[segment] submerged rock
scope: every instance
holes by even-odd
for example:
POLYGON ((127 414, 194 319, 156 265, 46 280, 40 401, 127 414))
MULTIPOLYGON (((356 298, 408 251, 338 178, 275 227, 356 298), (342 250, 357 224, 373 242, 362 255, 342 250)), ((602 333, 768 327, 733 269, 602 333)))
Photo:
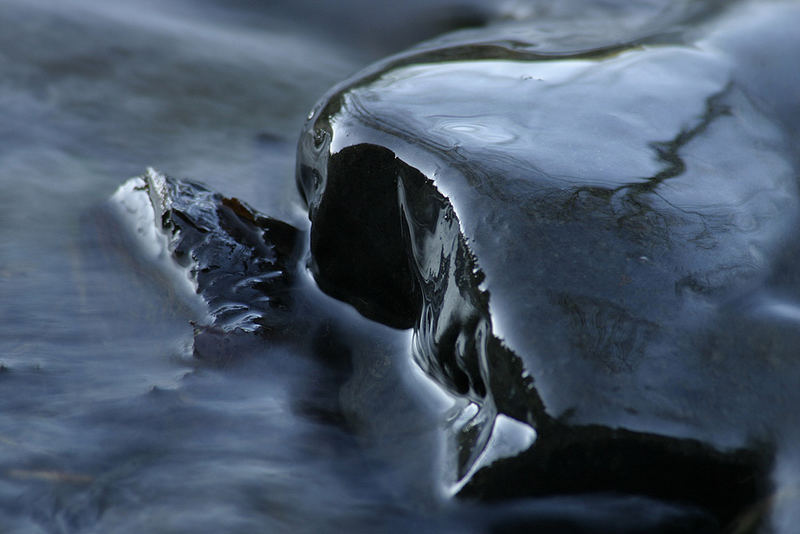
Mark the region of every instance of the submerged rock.
POLYGON ((187 297, 197 295, 204 316, 195 325, 194 353, 197 358, 223 364, 237 358, 243 348, 239 342, 252 343, 253 335, 273 341, 303 339, 309 324, 304 320, 302 294, 295 289, 304 238, 300 231, 287 223, 260 214, 239 200, 210 191, 200 184, 172 179, 150 168, 145 175, 128 180, 112 197, 112 204, 131 221, 129 227, 138 228, 138 239, 142 247, 156 248, 150 255, 162 258, 162 270, 173 269, 178 284, 189 282, 190 287, 187 297))
POLYGON ((605 40, 602 32, 552 35, 508 23, 448 36, 386 60, 332 90, 311 115, 298 145, 298 184, 309 206, 311 267, 319 287, 374 319, 399 328, 414 327, 414 359, 451 394, 469 399, 478 409, 455 419, 454 475, 463 494, 493 496, 594 491, 622 491, 702 504, 726 523, 767 491, 771 439, 797 399, 800 293, 796 231, 800 210, 796 134, 800 129, 800 74, 791 59, 800 48, 800 5, 777 2, 710 6, 706 11, 677 14, 670 25, 644 26, 605 40), (536 430, 534 443, 518 457, 485 466, 497 413, 505 415, 536 430))

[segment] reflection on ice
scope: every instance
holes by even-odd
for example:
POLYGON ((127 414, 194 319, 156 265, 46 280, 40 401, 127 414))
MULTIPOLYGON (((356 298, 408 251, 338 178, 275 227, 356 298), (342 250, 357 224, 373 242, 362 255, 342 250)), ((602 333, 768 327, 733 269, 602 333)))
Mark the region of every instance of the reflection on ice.
POLYGON ((787 300, 787 299, 774 296, 764 296, 752 304, 756 313, 763 316, 769 321, 794 323, 800 327, 800 302, 787 300))
POLYGON ((475 473, 481 469, 490 467, 495 461, 508 458, 512 458, 529 449, 533 444, 536 438, 536 432, 532 427, 510 418, 502 414, 498 414, 488 424, 485 440, 478 452, 478 456, 472 460, 471 464, 466 465, 467 471, 462 473, 460 479, 449 487, 449 496, 456 496, 470 480, 475 473))

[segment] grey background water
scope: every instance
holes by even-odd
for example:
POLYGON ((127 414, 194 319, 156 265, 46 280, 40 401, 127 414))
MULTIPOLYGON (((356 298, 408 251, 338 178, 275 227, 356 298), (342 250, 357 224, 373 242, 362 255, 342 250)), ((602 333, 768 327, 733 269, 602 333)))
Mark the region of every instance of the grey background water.
MULTIPOLYGON (((376 531, 482 531, 497 518, 520 513, 517 508, 478 509, 434 501, 412 481, 429 466, 431 450, 415 451, 406 447, 435 426, 435 416, 408 399, 398 401, 400 434, 412 436, 396 445, 400 468, 338 427, 296 409, 298 403, 325 405, 329 393, 313 387, 322 371, 316 363, 277 349, 235 370, 198 368, 191 355, 193 309, 154 268, 141 260, 104 215, 103 204, 123 180, 153 166, 172 175, 197 180, 279 218, 305 225, 293 181, 296 137, 310 107, 328 87, 372 61, 452 27, 477 23, 486 17, 527 11, 528 4, 446 0, 382 3, 354 0, 343 2, 162 1, 4 0, 0 5, 0 383, 0 532, 310 532, 327 530, 376 531)), ((536 510, 569 508, 580 516, 620 508, 554 500, 531 504, 536 510)), ((650 1, 630 16, 651 16, 660 6, 650 1)), ((404 336, 377 329, 394 343, 403 344, 404 336)), ((570 2, 574 13, 584 12, 579 2, 570 2)))
POLYGON ((294 406, 303 402, 325 404, 313 387, 320 372, 313 363, 274 349, 244 369, 221 371, 197 368, 191 354, 193 309, 152 266, 140 261, 104 214, 104 203, 120 183, 151 165, 175 176, 192 178, 276 216, 304 224, 293 182, 296 137, 310 107, 329 86, 375 59, 459 23, 478 9, 452 9, 453 1, 374 5, 370 2, 75 1, 11 0, 0 3, 0 414, 0 532, 260 532, 428 528, 440 531, 444 515, 399 496, 391 470, 371 469, 363 450, 341 429, 298 413, 294 406))

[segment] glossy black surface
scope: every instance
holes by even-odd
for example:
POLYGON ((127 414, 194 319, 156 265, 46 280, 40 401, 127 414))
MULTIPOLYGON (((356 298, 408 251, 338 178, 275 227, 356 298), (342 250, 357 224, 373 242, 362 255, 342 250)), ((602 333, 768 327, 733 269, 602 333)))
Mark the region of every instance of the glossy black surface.
MULTIPOLYGON (((309 205, 313 273, 320 286, 370 316, 400 326, 415 323, 414 360, 448 390, 479 405, 479 412, 465 427, 457 478, 467 476, 489 441, 496 411, 538 429, 529 478, 518 464, 519 482, 511 494, 537 484, 537 462, 547 464, 552 439, 566 447, 587 447, 571 457, 597 477, 553 479, 540 491, 632 490, 690 499, 720 486, 730 488, 731 498, 716 511, 728 521, 769 487, 766 468, 786 417, 797 403, 798 291, 798 131, 800 74, 791 59, 800 48, 796 31, 800 8, 792 2, 708 6, 701 15, 686 8, 673 26, 642 26, 624 35, 561 34, 554 41, 514 24, 498 24, 433 41, 382 62, 335 88, 318 106, 299 142, 298 183, 309 205), (364 287, 342 284, 342 265, 355 265, 349 273, 372 272, 382 282, 364 287), (367 214, 338 233, 336 213, 367 214), (649 459, 660 476, 620 468, 649 459), (732 480, 749 480, 739 495, 732 480)), ((491 466, 479 482, 491 485, 491 466)))

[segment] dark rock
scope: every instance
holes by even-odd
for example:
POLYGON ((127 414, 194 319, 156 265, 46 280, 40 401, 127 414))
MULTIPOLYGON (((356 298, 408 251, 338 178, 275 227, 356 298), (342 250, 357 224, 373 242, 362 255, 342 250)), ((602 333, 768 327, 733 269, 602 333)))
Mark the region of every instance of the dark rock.
POLYGON ((170 178, 150 169, 146 175, 133 179, 120 188, 115 197, 117 204, 134 212, 135 225, 145 227, 154 223, 156 233, 145 246, 156 246, 160 234, 166 238, 161 254, 170 254, 173 265, 181 268, 178 277, 191 284, 191 290, 199 296, 205 316, 195 321, 194 355, 199 359, 217 365, 228 365, 255 351, 266 340, 273 344, 287 342, 297 345, 300 340, 307 340, 309 332, 320 326, 317 318, 309 320, 302 292, 296 290, 299 264, 305 239, 301 232, 289 224, 259 214, 238 199, 225 197, 199 184, 170 178))
POLYGON ((238 330, 268 334, 287 330, 294 318, 287 314, 274 311, 289 310, 293 296, 291 288, 297 275, 301 238, 297 229, 281 221, 260 215, 236 198, 227 198, 196 183, 175 180, 152 171, 145 176, 144 184, 163 231, 168 235, 170 251, 176 262, 187 267, 199 294, 207 301, 211 318, 208 326, 223 332, 238 330))
POLYGON ((792 135, 800 129, 799 72, 789 59, 800 47, 796 30, 800 9, 795 3, 740 5, 684 14, 694 25, 643 26, 624 38, 597 34, 534 40, 545 34, 502 25, 444 37, 382 62, 331 91, 314 111, 299 142, 298 183, 310 209, 312 270, 321 288, 370 317, 398 327, 414 326, 414 357, 424 370, 449 391, 480 406, 479 414, 455 433, 459 445, 457 473, 469 495, 621 491, 701 504, 725 522, 768 491, 767 474, 775 423, 791 402, 797 367, 791 365, 800 342, 797 316, 800 281, 797 268, 798 156, 792 135), (537 429, 534 445, 519 457, 476 470, 498 412, 537 429))
POLYGON ((696 508, 675 505, 635 496, 613 495, 583 495, 577 496, 561 496, 513 501, 508 504, 493 503, 497 519, 491 522, 487 531, 493 534, 506 534, 531 532, 551 534, 590 534, 594 533, 637 534, 708 534, 720 532, 719 525, 713 517, 696 508))

